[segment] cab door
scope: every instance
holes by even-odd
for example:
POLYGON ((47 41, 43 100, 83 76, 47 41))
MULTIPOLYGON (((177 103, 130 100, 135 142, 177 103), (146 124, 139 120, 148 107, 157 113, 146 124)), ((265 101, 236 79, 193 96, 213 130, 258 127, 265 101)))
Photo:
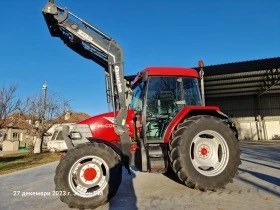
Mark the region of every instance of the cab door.
POLYGON ((145 110, 144 110, 146 118, 144 129, 145 129, 145 138, 147 141, 147 143, 152 142, 159 142, 163 141, 164 132, 169 124, 169 122, 173 119, 177 112, 175 104, 176 98, 176 82, 177 77, 157 76, 153 76, 149 78, 147 85, 146 102, 145 110))
POLYGON ((146 82, 142 81, 144 82, 139 83, 138 86, 133 89, 133 95, 129 108, 134 110, 134 116, 135 118, 134 123, 135 121, 134 129, 135 137, 133 137, 137 140, 143 136, 142 133, 143 125, 143 116, 144 100, 145 86, 146 82))

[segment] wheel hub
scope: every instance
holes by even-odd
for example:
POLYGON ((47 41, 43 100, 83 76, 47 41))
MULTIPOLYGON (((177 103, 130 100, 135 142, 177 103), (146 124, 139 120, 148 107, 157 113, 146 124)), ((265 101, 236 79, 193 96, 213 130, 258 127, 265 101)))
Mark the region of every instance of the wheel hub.
POLYGON ((206 148, 202 148, 201 151, 201 155, 204 155, 202 156, 207 155, 208 152, 206 148))
POLYGON ((205 144, 203 144, 199 146, 198 149, 198 157, 205 159, 209 157, 211 152, 211 151, 209 146, 205 144))
POLYGON ((100 182, 100 181, 102 177, 102 170, 99 165, 98 163, 91 161, 93 162, 88 162, 83 164, 79 166, 77 173, 78 183, 82 186, 87 188, 92 187, 100 182))
POLYGON ((91 181, 96 177, 97 173, 95 169, 93 168, 87 168, 84 172, 84 177, 86 181, 91 181))

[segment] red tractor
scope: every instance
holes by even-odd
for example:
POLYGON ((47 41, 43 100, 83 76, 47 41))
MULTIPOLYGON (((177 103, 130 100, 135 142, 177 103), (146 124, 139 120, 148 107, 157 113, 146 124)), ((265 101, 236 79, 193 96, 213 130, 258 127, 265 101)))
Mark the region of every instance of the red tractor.
POLYGON ((56 190, 61 192, 61 200, 73 208, 95 208, 108 202, 116 193, 121 182, 123 165, 130 172, 131 165, 144 172, 163 173, 171 168, 186 186, 204 191, 221 188, 231 181, 237 172, 240 161, 240 152, 237 140, 227 121, 228 117, 220 111, 218 107, 205 106, 201 99, 198 83, 199 76, 196 70, 185 68, 150 67, 138 73, 133 80, 129 77, 124 78, 123 65, 123 51, 116 41, 95 27, 71 13, 65 8, 57 6, 54 0, 50 0, 43 9, 43 14, 50 32, 52 36, 61 38, 64 44, 84 57, 97 63, 105 69, 106 91, 107 101, 114 111, 89 118, 77 124, 68 136, 66 130, 63 134, 69 151, 61 160, 56 170, 55 179, 56 190))

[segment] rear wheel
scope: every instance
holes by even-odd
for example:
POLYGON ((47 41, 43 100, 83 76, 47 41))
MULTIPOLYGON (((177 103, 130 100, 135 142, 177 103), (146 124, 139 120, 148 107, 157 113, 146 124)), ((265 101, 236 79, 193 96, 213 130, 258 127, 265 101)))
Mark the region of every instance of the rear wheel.
POLYGON ((102 143, 90 143, 88 144, 81 144, 67 152, 66 156, 62 158, 56 170, 55 179, 56 190, 59 194, 62 202, 67 203, 70 208, 95 208, 108 202, 116 193, 121 182, 122 176, 122 166, 119 157, 113 149, 102 143))
POLYGON ((181 123, 174 132, 172 140, 170 142, 169 155, 172 167, 181 181, 191 188, 197 188, 204 191, 207 190, 215 190, 218 188, 224 187, 227 183, 231 181, 237 172, 240 161, 240 152, 238 143, 232 131, 220 119, 210 116, 196 116, 188 119, 181 123))

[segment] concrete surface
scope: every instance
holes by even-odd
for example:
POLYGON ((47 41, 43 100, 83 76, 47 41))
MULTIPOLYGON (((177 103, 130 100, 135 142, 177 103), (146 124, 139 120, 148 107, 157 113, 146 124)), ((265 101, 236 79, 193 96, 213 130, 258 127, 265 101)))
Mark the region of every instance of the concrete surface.
MULTIPOLYGON (((128 210, 139 209, 174 209, 179 210, 187 209, 228 210, 259 209, 263 210, 272 209, 278 210, 280 206, 280 144, 247 144, 241 143, 242 155, 242 164, 239 169, 239 175, 234 179, 234 183, 228 184, 226 189, 215 192, 210 191, 202 192, 188 188, 176 181, 175 177, 170 177, 160 174, 150 174, 133 171, 133 176, 129 176, 125 170, 123 173, 123 181, 117 194, 109 204, 98 208, 98 210, 116 209, 119 210, 124 209, 128 210)), ((0 192, 0 210, 9 209, 13 210, 18 209, 53 209, 68 209, 67 205, 61 202, 58 196, 52 195, 54 188, 53 177, 57 162, 42 166, 17 172, 7 175, 0 176, 0 181, 1 185, 0 192), (25 192, 38 193, 38 195, 30 196, 22 196, 22 193, 27 194, 25 192), (39 192, 51 193, 47 196, 39 195, 39 192)))

